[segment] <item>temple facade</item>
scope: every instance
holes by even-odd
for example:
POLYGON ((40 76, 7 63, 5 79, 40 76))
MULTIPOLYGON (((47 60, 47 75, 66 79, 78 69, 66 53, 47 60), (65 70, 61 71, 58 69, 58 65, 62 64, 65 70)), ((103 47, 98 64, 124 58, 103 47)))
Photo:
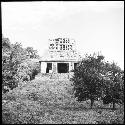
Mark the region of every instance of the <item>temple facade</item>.
POLYGON ((76 43, 74 39, 64 38, 57 38, 55 39, 49 39, 48 49, 45 54, 44 54, 40 60, 41 69, 41 73, 67 73, 73 70, 76 66, 79 60, 80 62, 81 58, 81 57, 76 50, 76 43))

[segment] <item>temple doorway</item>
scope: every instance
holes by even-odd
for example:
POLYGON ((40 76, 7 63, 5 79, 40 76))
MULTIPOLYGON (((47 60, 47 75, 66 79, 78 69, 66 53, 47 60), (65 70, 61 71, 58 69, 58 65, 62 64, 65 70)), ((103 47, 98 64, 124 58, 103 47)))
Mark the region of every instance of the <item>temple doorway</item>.
POLYGON ((51 73, 52 69, 52 63, 47 63, 46 73, 51 73))
POLYGON ((68 73, 69 71, 69 63, 57 63, 57 67, 58 73, 68 73))

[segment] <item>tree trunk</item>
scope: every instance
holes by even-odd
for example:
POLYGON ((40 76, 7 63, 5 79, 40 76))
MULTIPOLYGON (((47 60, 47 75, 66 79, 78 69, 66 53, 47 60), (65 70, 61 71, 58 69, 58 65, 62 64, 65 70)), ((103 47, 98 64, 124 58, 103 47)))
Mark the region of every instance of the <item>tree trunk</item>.
POLYGON ((115 110, 115 102, 113 100, 113 110, 115 110))
POLYGON ((91 99, 91 110, 92 108, 92 107, 94 103, 94 99, 91 99))

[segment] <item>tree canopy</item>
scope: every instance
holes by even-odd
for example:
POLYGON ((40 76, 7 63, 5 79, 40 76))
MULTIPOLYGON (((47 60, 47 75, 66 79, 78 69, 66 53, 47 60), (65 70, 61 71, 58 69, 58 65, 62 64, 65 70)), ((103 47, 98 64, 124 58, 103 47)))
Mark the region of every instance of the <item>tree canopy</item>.
POLYGON ((86 56, 86 58, 84 59, 79 63, 77 67, 74 71, 74 75, 72 79, 71 80, 73 81, 74 89, 75 96, 78 98, 78 101, 84 101, 88 99, 92 100, 91 101, 91 109, 92 107, 92 106, 94 102, 94 100, 97 100, 100 96, 101 98, 102 93, 102 89, 101 87, 103 82, 102 82, 103 80, 101 75, 103 66, 104 65, 102 61, 105 58, 102 56, 96 56, 98 57, 90 56, 86 56))
POLYGON ((103 90, 105 94, 104 99, 103 97, 103 102, 106 104, 108 104, 112 102, 113 104, 113 109, 115 109, 115 103, 123 103, 124 101, 124 78, 123 80, 124 75, 123 72, 120 67, 115 64, 117 63, 112 62, 114 63, 105 63, 105 68, 107 72, 106 73, 104 79, 104 86, 106 87, 103 87, 103 90))
POLYGON ((123 81, 124 83, 123 77, 123 73, 121 69, 114 63, 108 63, 104 61, 104 56, 102 55, 98 55, 94 53, 93 55, 86 55, 86 57, 80 62, 74 70, 74 76, 70 79, 73 81, 74 91, 75 97, 77 97, 78 101, 85 101, 89 99, 91 100, 91 109, 95 100, 99 100, 97 99, 101 98, 103 99, 103 103, 106 104, 113 103, 113 109, 115 104, 115 103, 122 102, 124 102, 120 100, 123 100, 124 92, 123 81))
MULTIPOLYGON (((18 83, 21 79, 20 80, 18 79, 20 74, 19 71, 22 72, 23 72, 23 76, 26 77, 26 72, 27 74, 26 70, 21 70, 21 65, 25 62, 28 64, 24 66, 29 70, 29 72, 31 71, 29 78, 30 77, 35 77, 31 75, 35 72, 36 72, 36 74, 38 73, 35 69, 39 70, 38 69, 36 64, 33 64, 32 63, 32 61, 28 61, 26 60, 31 59, 37 58, 39 57, 36 50, 35 50, 31 47, 27 47, 26 49, 22 47, 21 43, 15 42, 17 43, 12 44, 8 38, 5 38, 2 34, 2 77, 3 81, 2 85, 4 89, 4 86, 7 86, 12 89, 16 87, 18 84, 18 83), (31 66, 30 66, 31 64, 33 65, 31 66), (35 68, 34 65, 36 66, 35 68), (33 66, 34 68, 33 70, 33 66)), ((30 78, 31 81, 32 78, 30 78)))

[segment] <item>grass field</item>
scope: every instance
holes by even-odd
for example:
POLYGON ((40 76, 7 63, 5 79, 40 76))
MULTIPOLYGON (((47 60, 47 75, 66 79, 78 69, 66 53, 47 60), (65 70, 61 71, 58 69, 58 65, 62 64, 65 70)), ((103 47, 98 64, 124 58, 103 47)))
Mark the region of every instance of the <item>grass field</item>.
POLYGON ((113 111, 111 109, 109 105, 103 105, 101 101, 99 102, 95 102, 93 108, 94 109, 90 109, 90 101, 85 101, 81 103, 77 102, 75 98, 73 97, 72 92, 72 88, 71 83, 68 79, 62 80, 39 78, 26 83, 23 83, 18 87, 6 94, 2 95, 2 122, 5 124, 67 124, 119 124, 123 124, 124 120, 124 110, 123 106, 121 106, 117 105, 117 109, 113 111))

